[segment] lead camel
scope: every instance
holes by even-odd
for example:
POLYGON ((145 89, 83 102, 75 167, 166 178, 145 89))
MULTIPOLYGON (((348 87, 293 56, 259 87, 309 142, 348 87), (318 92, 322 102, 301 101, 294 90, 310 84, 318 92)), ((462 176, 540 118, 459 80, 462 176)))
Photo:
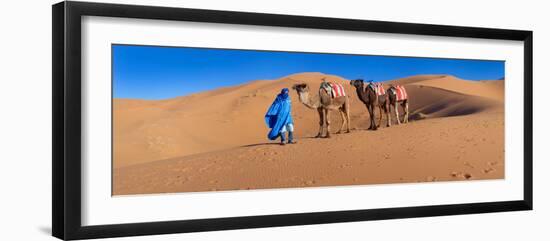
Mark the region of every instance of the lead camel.
POLYGON ((338 110, 342 119, 342 125, 337 133, 341 133, 346 125, 346 133, 350 133, 350 105, 348 96, 341 96, 333 98, 324 88, 320 88, 319 95, 311 97, 308 84, 304 83, 299 84, 295 84, 292 88, 297 91, 300 102, 310 109, 316 109, 319 114, 319 131, 316 137, 323 137, 323 131, 326 133, 324 137, 329 138, 330 136, 330 110, 338 110))

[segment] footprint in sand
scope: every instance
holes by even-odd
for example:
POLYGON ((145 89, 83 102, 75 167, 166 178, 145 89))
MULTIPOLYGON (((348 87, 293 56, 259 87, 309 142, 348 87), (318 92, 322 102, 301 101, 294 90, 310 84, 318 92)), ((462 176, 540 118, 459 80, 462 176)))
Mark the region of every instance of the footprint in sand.
POLYGON ((342 169, 345 168, 352 167, 352 165, 350 164, 342 164, 338 167, 342 169))
POLYGON ((452 172, 451 171, 450 176, 454 178, 458 178, 471 179, 473 176, 469 173, 456 172, 452 172))
POLYGON ((474 168, 475 167, 468 162, 463 162, 464 165, 470 168, 474 168))

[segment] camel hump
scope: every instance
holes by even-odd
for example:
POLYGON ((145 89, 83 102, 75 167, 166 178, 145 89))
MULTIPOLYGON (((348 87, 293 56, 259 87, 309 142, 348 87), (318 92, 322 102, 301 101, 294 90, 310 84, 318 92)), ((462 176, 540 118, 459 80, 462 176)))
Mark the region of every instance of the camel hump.
POLYGON ((338 98, 336 97, 346 96, 344 87, 340 84, 336 83, 329 83, 329 84, 331 87, 331 93, 332 98, 338 98))
POLYGON ((386 93, 386 91, 381 83, 374 83, 372 82, 368 84, 368 87, 372 89, 378 96, 387 94, 386 93))
POLYGON ((408 95, 404 86, 400 85, 395 85, 389 88, 391 89, 389 89, 392 93, 392 94, 396 96, 396 100, 399 101, 408 99, 408 95))
POLYGON ((320 87, 320 90, 324 90, 328 93, 330 93, 331 98, 335 98, 339 97, 346 96, 344 86, 338 83, 328 82, 323 82, 320 87))

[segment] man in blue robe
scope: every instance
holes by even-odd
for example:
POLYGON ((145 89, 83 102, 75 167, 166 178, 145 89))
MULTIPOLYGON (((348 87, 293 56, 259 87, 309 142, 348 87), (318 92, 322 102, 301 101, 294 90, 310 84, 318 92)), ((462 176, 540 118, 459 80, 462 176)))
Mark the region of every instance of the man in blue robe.
POLYGON ((285 145, 285 136, 288 131, 288 143, 291 144, 297 143, 293 139, 293 121, 291 113, 291 100, 289 96, 289 92, 288 88, 283 88, 274 101, 270 107, 265 115, 265 121, 269 128, 272 128, 268 134, 268 138, 273 141, 279 137, 281 138, 281 145, 285 145))

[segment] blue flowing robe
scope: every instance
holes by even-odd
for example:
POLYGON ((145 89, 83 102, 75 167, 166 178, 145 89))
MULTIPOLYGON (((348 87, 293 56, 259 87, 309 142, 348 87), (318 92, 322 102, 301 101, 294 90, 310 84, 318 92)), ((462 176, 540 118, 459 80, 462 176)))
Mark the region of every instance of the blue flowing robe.
POLYGON ((280 93, 277 97, 272 104, 265 115, 265 121, 267 125, 271 129, 268 134, 268 138, 271 140, 275 140, 279 135, 282 128, 287 125, 293 123, 291 112, 291 101, 288 93, 280 93))

